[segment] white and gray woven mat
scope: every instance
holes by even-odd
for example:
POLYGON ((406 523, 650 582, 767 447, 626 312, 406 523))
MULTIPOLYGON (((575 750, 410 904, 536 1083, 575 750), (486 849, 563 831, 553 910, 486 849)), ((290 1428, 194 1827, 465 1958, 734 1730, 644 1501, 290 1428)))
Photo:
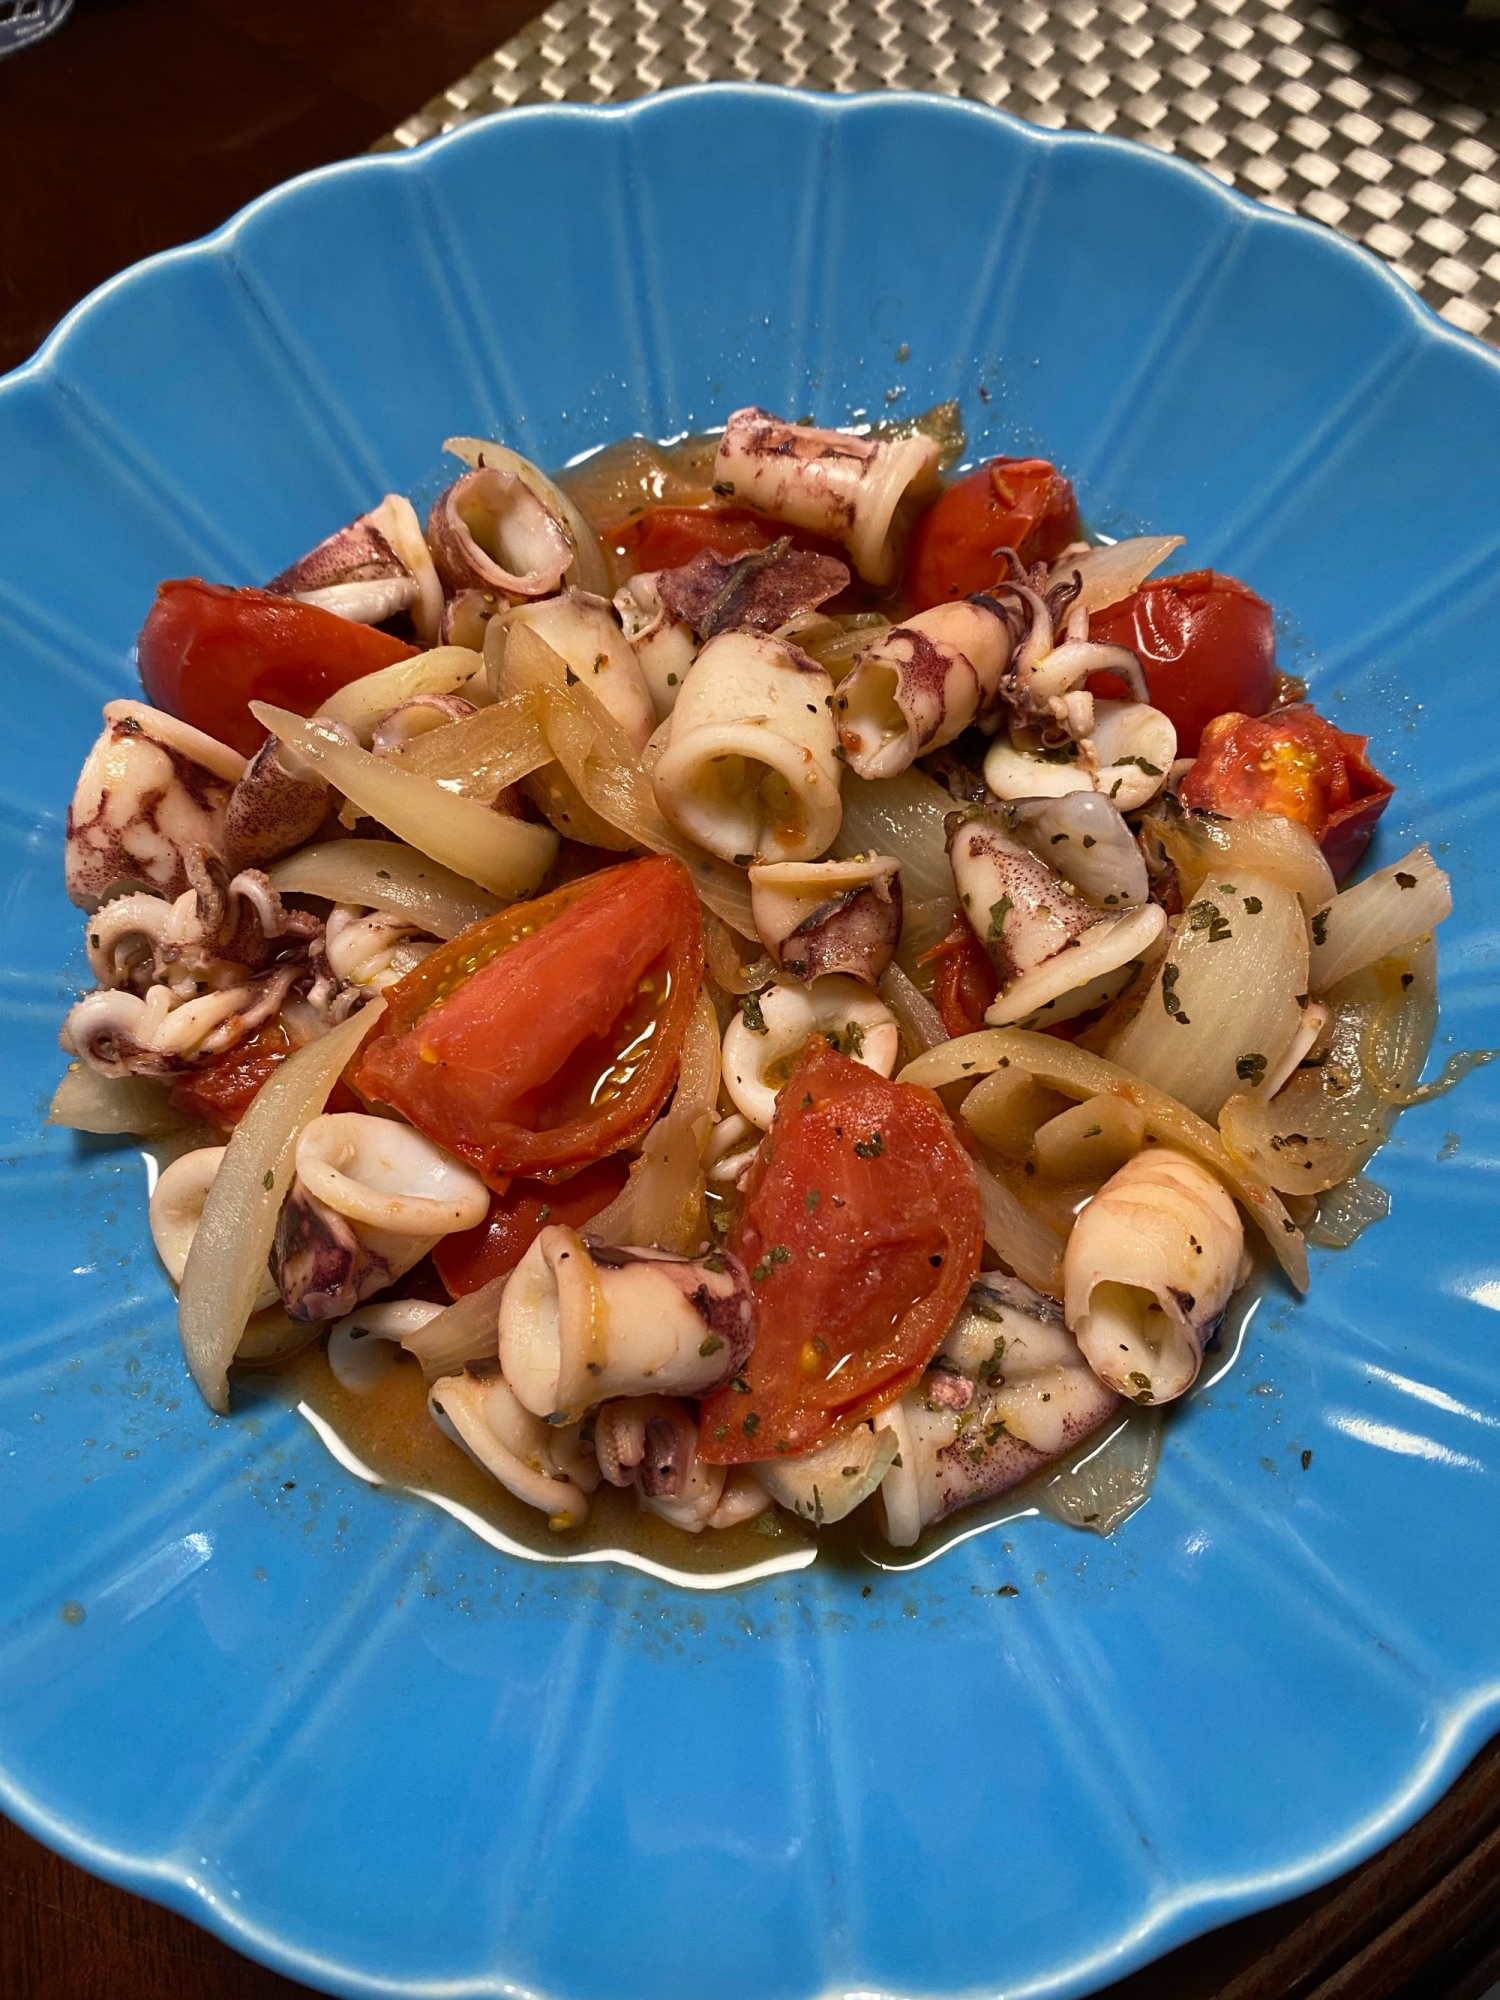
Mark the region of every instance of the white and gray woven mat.
POLYGON ((1022 0, 820 0, 557 0, 544 14, 380 143, 402 149, 474 118, 526 102, 621 101, 685 82, 759 81, 846 92, 892 87, 970 96, 1049 127, 1078 126, 1180 153, 1243 191, 1336 228, 1371 247, 1455 326, 1500 343, 1500 60, 1483 54, 1412 45, 1375 14, 1341 16, 1308 0, 1022 0))

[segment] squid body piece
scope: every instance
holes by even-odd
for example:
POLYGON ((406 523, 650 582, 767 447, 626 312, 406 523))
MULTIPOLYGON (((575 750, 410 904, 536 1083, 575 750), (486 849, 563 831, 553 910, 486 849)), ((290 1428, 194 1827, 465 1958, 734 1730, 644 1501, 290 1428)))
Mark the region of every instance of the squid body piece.
POLYGON ((744 1363, 754 1342, 755 1308, 748 1276, 738 1260, 722 1251, 697 1260, 658 1250, 588 1244, 571 1228, 554 1225, 543 1230, 522 1259, 505 1290, 499 1313, 499 1353, 506 1377, 523 1405, 537 1416, 566 1423, 605 1398, 656 1393, 701 1396, 724 1384, 744 1363))
POLYGON ((897 777, 920 755, 953 741, 993 702, 1010 655, 1011 631, 1005 620, 984 605, 962 602, 938 606, 886 631, 860 655, 857 665, 841 682, 834 702, 839 734, 852 769, 864 779, 897 777))
MULTIPOLYGON (((180 1156, 161 1171, 149 1200, 149 1224, 156 1251, 173 1284, 180 1286, 206 1199, 227 1149, 223 1147, 200 1148, 180 1156)), ((268 1269, 264 1275, 252 1309, 258 1312, 275 1304, 280 1294, 268 1269)))
POLYGON ((1146 1147, 1119 1169, 1080 1213, 1068 1241, 1063 1265, 1066 1319, 1095 1374, 1123 1396, 1142 1404, 1163 1404, 1182 1395, 1197 1377, 1204 1348, 1242 1276, 1243 1228, 1234 1203, 1219 1181, 1196 1161, 1168 1147, 1146 1147))
MULTIPOLYGON (((326 779, 294 751, 268 736, 233 788, 227 804, 223 839, 228 864, 236 870, 267 865, 310 841, 330 811, 331 789, 326 779)), ((329 724, 353 744, 358 739, 346 724, 329 724)))
POLYGON ((1034 740, 1027 742, 1024 732, 998 737, 985 756, 984 776, 987 789, 996 797, 1007 800, 1095 791, 1125 812, 1144 806, 1165 785, 1177 752, 1177 729, 1163 712, 1143 702, 1093 700, 1093 722, 1083 742, 1069 742, 1061 753, 1045 751, 1034 740))
POLYGON ((893 955, 900 936, 903 908, 899 863, 890 856, 863 854, 844 860, 756 865, 749 870, 752 914, 760 940, 777 968, 805 982, 829 974, 846 974, 874 986, 893 955))
POLYGON ((656 715, 643 670, 607 600, 574 588, 516 610, 507 619, 507 649, 500 675, 502 691, 509 692, 537 683, 520 662, 510 658, 509 636, 518 625, 535 633, 563 662, 566 670, 596 697, 626 732, 637 752, 643 750, 656 725, 656 715))
POLYGON ((405 1236, 436 1237, 477 1226, 489 1213, 489 1191, 477 1174, 418 1131, 398 1120, 359 1113, 325 1113, 310 1121, 298 1138, 296 1157, 297 1179, 316 1199, 351 1222, 405 1236))
POLYGON ((887 1539, 897 1546, 912 1546, 924 1529, 957 1509, 1005 1491, 1088 1437, 1118 1407, 1119 1397, 1092 1372, 1055 1301, 1000 1273, 986 1273, 976 1282, 924 1380, 877 1420, 894 1431, 900 1454, 880 1485, 887 1539))
POLYGON ((869 988, 854 978, 829 974, 805 986, 773 985, 749 1002, 730 1020, 723 1037, 721 1062, 724 1086, 740 1114, 764 1131, 774 1120, 777 1098, 810 1037, 818 1033, 866 1067, 887 1078, 893 1074, 900 1050, 900 1033, 894 1014, 869 988))
POLYGON ((574 544, 562 523, 518 474, 483 464, 454 481, 435 501, 427 522, 427 539, 442 586, 450 597, 472 589, 501 592, 511 600, 539 598, 556 591, 575 556, 574 544))
POLYGON ((322 541, 264 586, 269 594, 292 597, 359 623, 378 624, 409 610, 419 636, 428 647, 436 643, 443 610, 442 590, 414 508, 404 496, 392 493, 377 506, 322 541))
POLYGON ((936 485, 940 452, 937 441, 918 435, 892 441, 786 423, 760 408, 746 407, 729 416, 714 462, 715 491, 788 523, 828 536, 847 547, 860 575, 874 584, 889 584, 896 572, 902 505, 928 494, 936 485))
POLYGON ((588 1515, 589 1495, 597 1488, 599 1476, 595 1463, 581 1450, 577 1426, 554 1428, 525 1408, 507 1384, 498 1361, 469 1362, 461 1374, 441 1378, 430 1387, 428 1410, 440 1428, 516 1498, 547 1515, 550 1527, 560 1531, 581 1525, 588 1515))
POLYGON ((698 640, 690 625, 670 612, 660 598, 656 572, 644 572, 630 578, 613 599, 626 638, 634 652, 649 691, 657 721, 665 720, 671 713, 698 650, 698 640))
POLYGON ((1001 992, 984 1017, 992 1027, 1024 1020, 1048 1007, 1048 1022, 1070 1017, 1055 1004, 1073 994, 1101 994, 1100 981, 1121 974, 1153 944, 1166 926, 1161 906, 1149 903, 1112 915, 1066 888, 1062 879, 1010 830, 1001 811, 954 816, 949 839, 949 852, 959 897, 974 930, 989 952, 1001 984, 1001 992))
POLYGON ((328 1336, 327 1355, 331 1371, 342 1386, 361 1394, 374 1390, 402 1359, 402 1342, 437 1317, 445 1308, 427 1300, 410 1299, 378 1302, 358 1310, 337 1324, 328 1336))
POLYGON ((710 640, 697 655, 672 711, 666 744, 651 773, 654 796, 663 814, 682 832, 716 856, 742 865, 816 859, 834 843, 842 818, 832 682, 824 670, 786 641, 746 631, 733 631, 710 640))
POLYGON ((185 861, 191 848, 218 855, 224 849, 226 812, 232 790, 245 771, 244 757, 191 726, 135 700, 107 702, 103 711, 105 728, 84 762, 68 812, 65 851, 66 892, 74 904, 90 912, 121 887, 141 887, 174 899, 192 885, 185 861))

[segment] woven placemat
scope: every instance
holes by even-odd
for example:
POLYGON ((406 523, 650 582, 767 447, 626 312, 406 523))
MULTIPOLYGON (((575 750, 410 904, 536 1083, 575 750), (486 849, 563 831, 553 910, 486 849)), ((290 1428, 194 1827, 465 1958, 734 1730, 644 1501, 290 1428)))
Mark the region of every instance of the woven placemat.
POLYGON ((1011 6, 943 0, 562 0, 380 143, 383 149, 406 148, 476 117, 528 102, 621 101, 682 83, 757 81, 844 92, 892 87, 975 97, 1045 126, 1108 131, 1195 160, 1231 186, 1340 230, 1374 250, 1453 324, 1500 346, 1500 60, 1472 52, 1412 45, 1376 13, 1344 16, 1300 0, 1023 0, 1011 6))

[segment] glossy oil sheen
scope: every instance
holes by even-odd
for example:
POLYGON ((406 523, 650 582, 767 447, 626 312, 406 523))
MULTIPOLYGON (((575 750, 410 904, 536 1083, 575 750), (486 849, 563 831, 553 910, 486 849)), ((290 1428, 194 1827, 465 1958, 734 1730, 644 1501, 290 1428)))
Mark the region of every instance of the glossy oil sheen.
POLYGON ((61 1011, 83 976, 80 924, 60 891, 64 805, 106 698, 132 689, 130 645, 161 576, 261 581, 390 487, 435 496, 446 434, 496 435, 552 466, 616 435, 701 429, 744 401, 830 422, 960 397, 973 453, 1045 451, 1065 468, 1097 529, 1184 532, 1183 563, 1238 572, 1279 607, 1283 661, 1401 784, 1374 859, 1430 835, 1454 878, 1438 1046, 1495 1045, 1494 738, 1489 691, 1500 624, 1500 362, 1436 321, 1385 271, 1328 233, 1254 207, 1179 163, 1105 139, 1041 133, 952 100, 814 98, 720 87, 610 111, 553 107, 507 114, 415 152, 332 168, 265 199, 210 244, 154 261, 105 288, 0 395, 3 838, 7 1310, 0 1324, 0 1804, 86 1865, 175 1905, 294 1976, 348 1995, 555 1995, 557 2000, 803 2000, 818 1994, 1076 1996, 1207 1927, 1332 1877, 1412 1822, 1495 1726, 1500 1695, 1499 1257, 1493 1220, 1500 1066, 1409 1112, 1376 1167, 1394 1212, 1343 1254, 1315 1253, 1312 1297, 1266 1296, 1235 1368, 1170 1427, 1152 1499, 1106 1543, 1035 1517, 962 1541, 916 1572, 829 1565, 707 1596, 605 1565, 539 1569, 336 1467, 296 1411, 262 1398, 213 1419, 188 1384, 148 1238, 139 1152, 41 1128, 61 1011))

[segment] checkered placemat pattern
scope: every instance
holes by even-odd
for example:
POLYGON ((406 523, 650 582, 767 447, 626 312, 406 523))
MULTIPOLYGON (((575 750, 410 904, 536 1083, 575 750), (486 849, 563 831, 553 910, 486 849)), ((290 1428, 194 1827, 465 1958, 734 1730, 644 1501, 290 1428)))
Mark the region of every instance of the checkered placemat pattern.
POLYGON ((970 96, 1044 125, 1112 132, 1193 159, 1228 184, 1342 231, 1374 250, 1453 324, 1500 346, 1500 57, 1412 44, 1375 13, 1340 15, 1304 0, 994 0, 557 0, 536 21, 379 143, 382 149, 406 148, 476 117, 525 102, 617 102, 690 81, 758 81, 845 92, 891 87, 970 96))

